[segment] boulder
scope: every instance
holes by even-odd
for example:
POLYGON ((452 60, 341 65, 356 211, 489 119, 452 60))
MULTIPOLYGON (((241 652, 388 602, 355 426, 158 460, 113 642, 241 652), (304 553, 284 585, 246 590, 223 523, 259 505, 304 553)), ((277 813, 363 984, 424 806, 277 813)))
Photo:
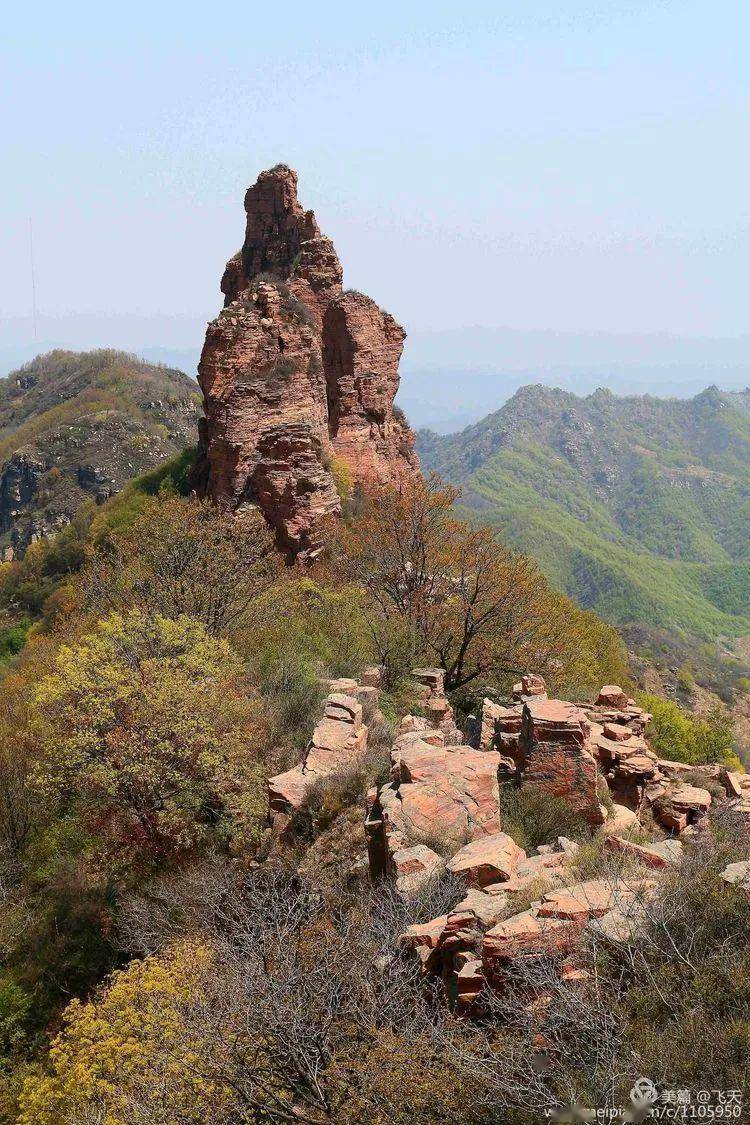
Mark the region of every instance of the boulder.
POLYGON ((618 685, 606 685, 601 688, 596 701, 598 706, 603 707, 610 708, 617 711, 625 711, 632 702, 627 695, 618 685))
POLYGON ((721 781, 729 798, 742 798, 746 788, 750 789, 750 778, 738 772, 724 770, 721 776, 721 781))
POLYGON ((363 669, 361 676, 361 682, 362 686, 368 687, 381 688, 382 680, 383 671, 381 667, 377 666, 369 666, 363 669))
POLYGON ((706 812, 711 805, 712 799, 709 791, 700 787, 687 784, 682 784, 678 788, 668 791, 668 799, 674 807, 685 812, 702 814, 706 812))
POLYGON ((482 955, 485 972, 492 972, 497 970, 501 962, 523 956, 536 955, 547 952, 567 952, 574 948, 580 939, 581 926, 576 922, 555 918, 539 917, 532 908, 502 922, 488 930, 484 936, 482 955))
POLYGON ((671 831, 682 832, 690 825, 696 824, 706 813, 712 802, 712 797, 708 790, 688 784, 677 782, 666 787, 652 803, 652 810, 655 818, 661 826, 671 831))
POLYGON ((413 668, 410 675, 421 685, 427 689, 429 694, 433 695, 444 696, 444 685, 445 671, 440 668, 413 668))
MULTIPOLYGON (((481 927, 486 929, 498 923, 504 915, 507 909, 508 896, 501 893, 489 894, 484 890, 478 888, 470 887, 465 896, 456 906, 456 911, 469 911, 473 913, 481 927)), ((503 884, 497 884, 496 888, 500 888, 503 884)))
POLYGON ((636 813, 625 806, 614 803, 602 829, 605 836, 619 836, 626 835, 632 830, 636 830, 641 826, 636 813))
POLYGON ((729 864, 721 873, 720 878, 726 885, 736 887, 750 894, 750 860, 746 860, 729 864))
POLYGON ((420 889, 434 875, 442 868, 443 860, 439 855, 423 844, 418 844, 408 848, 399 849, 393 853, 392 862, 396 887, 401 894, 409 895, 420 889))
POLYGON ((493 896, 500 894, 527 893, 534 885, 543 884, 548 887, 556 885, 564 880, 566 872, 570 865, 572 855, 563 851, 559 851, 540 855, 530 856, 520 860, 514 874, 504 881, 485 885, 485 892, 493 896))
POLYGON ((682 844, 677 840, 670 839, 647 845, 642 845, 622 837, 614 836, 607 838, 605 845, 611 851, 626 855, 648 867, 657 869, 677 865, 682 857, 682 844))
POLYGON ((548 892, 543 895, 537 913, 540 918, 544 917, 582 921, 607 914, 622 902, 631 900, 636 891, 625 881, 609 879, 592 879, 577 884, 548 892))
POLYGON ((382 864, 389 871, 391 856, 400 849, 435 840, 440 842, 442 850, 452 847, 455 851, 465 842, 500 832, 499 789, 497 775, 500 758, 495 752, 482 752, 467 746, 441 746, 425 740, 419 730, 398 735, 391 752, 391 781, 380 789, 377 799, 369 811, 366 827, 370 843, 371 864, 376 872, 382 864))
POLYGON ((632 738, 634 733, 629 726, 618 723, 606 722, 603 727, 603 736, 607 739, 617 742, 626 741, 632 738))
POLYGON ((512 692, 514 699, 518 701, 524 701, 529 698, 547 696, 547 690, 546 682, 542 676, 534 674, 527 674, 522 677, 521 681, 513 685, 512 692))
POLYGON ((498 832, 492 835, 486 835, 464 846, 447 862, 448 869, 454 874, 464 877, 470 886, 480 887, 505 881, 513 877, 521 861, 526 859, 525 853, 505 832, 498 832))
POLYGON ((413 924, 401 935, 399 940, 401 945, 414 951, 424 966, 427 967, 436 960, 435 956, 448 920, 448 915, 443 915, 435 918, 426 923, 413 924))

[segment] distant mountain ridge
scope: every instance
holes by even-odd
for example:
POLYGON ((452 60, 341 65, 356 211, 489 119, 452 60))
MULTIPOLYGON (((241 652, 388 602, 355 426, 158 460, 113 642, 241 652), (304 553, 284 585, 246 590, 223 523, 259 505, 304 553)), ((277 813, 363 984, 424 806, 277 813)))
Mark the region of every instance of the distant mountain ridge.
POLYGON ((537 557, 550 578, 579 602, 618 625, 639 625, 687 632, 713 641, 718 636, 734 637, 750 633, 750 391, 723 392, 712 386, 689 400, 618 396, 601 389, 586 397, 536 384, 520 388, 498 411, 457 434, 440 436, 426 430, 418 433, 418 450, 424 470, 434 470, 463 488, 462 505, 501 529, 505 538, 537 557))
POLYGON ((67 524, 80 504, 88 499, 103 500, 121 489, 128 481, 196 443, 200 396, 195 382, 180 371, 146 362, 126 353, 108 350, 81 353, 58 350, 39 357, 0 381, 0 559, 19 558, 34 539, 48 536, 67 524))

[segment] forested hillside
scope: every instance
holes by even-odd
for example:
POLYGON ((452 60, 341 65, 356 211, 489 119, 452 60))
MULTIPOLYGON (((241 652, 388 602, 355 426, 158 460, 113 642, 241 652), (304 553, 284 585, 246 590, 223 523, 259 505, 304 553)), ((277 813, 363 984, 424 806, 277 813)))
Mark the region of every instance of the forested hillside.
POLYGON ((586 398, 540 386, 523 387, 503 408, 463 432, 445 437, 422 431, 417 441, 422 464, 463 487, 462 505, 501 530, 504 538, 534 555, 552 581, 580 603, 619 625, 684 632, 703 640, 738 637, 750 632, 750 392, 724 393, 711 387, 690 401, 616 397, 603 389, 586 398))
POLYGON ((195 383, 181 372, 145 362, 125 353, 105 350, 88 352, 55 351, 39 357, 0 381, 0 551, 6 560, 22 556, 29 544, 66 526, 82 502, 92 499, 100 503, 121 489, 127 481, 165 461, 196 441, 199 397, 195 383))

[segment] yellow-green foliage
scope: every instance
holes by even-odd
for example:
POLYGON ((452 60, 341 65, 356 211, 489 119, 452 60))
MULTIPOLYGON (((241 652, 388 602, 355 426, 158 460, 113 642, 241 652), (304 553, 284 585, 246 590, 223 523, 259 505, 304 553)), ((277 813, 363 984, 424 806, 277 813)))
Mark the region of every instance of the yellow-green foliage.
POLYGON ((251 756, 257 708, 241 689, 242 666, 226 642, 210 636, 202 625, 185 617, 175 621, 134 612, 124 615, 115 612, 79 640, 58 650, 54 671, 40 682, 34 698, 38 711, 40 754, 32 775, 33 786, 50 810, 73 810, 104 839, 109 862, 124 873, 135 863, 154 864, 189 850, 213 834, 226 835, 232 832, 231 811, 236 792, 242 793, 244 830, 252 831, 263 806, 261 778, 251 756))
POLYGON ((718 763, 725 763, 732 769, 742 769, 741 763, 732 749, 732 725, 727 715, 718 710, 708 717, 699 717, 686 712, 674 702, 657 696, 643 694, 638 697, 639 704, 654 716, 648 732, 653 747, 661 757, 694 765, 718 763))
POLYGON ((198 1035, 188 1033, 196 1024, 187 1017, 201 1003, 201 986, 212 969, 212 955, 206 947, 192 943, 179 945, 163 955, 132 963, 126 970, 115 974, 98 998, 84 1004, 75 999, 65 1011, 63 1029, 53 1042, 49 1058, 49 1073, 37 1072, 27 1077, 21 1091, 18 1125, 60 1125, 79 1120, 96 1120, 105 1125, 132 1125, 135 1106, 149 1121, 200 1123, 218 1118, 231 1093, 214 1083, 206 1070, 203 1044, 198 1035))
POLYGON ((274 585, 254 601, 245 627, 237 633, 236 643, 240 651, 254 664, 267 665, 317 663, 337 675, 355 675, 363 665, 375 659, 375 652, 364 611, 365 593, 355 585, 343 583, 327 586, 307 577, 302 578, 282 576, 274 585))
POLYGON ((327 463, 327 467, 332 476, 340 499, 342 503, 346 502, 352 495, 354 486, 354 481, 351 469, 348 463, 340 457, 332 456, 327 463))

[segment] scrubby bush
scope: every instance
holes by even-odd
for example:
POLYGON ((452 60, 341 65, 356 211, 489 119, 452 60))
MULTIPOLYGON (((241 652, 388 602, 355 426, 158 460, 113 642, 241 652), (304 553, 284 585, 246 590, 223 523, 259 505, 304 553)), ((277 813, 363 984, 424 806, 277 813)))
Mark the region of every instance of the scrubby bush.
POLYGON ((698 717, 685 711, 672 701, 651 695, 640 695, 637 702, 653 715, 648 733, 652 746, 661 757, 694 765, 724 763, 733 769, 741 766, 732 749, 733 739, 732 723, 725 711, 717 710, 706 717, 698 717))
POLYGON ((224 634, 240 626, 254 600, 270 587, 280 567, 271 536, 258 514, 237 518, 208 501, 188 500, 162 493, 145 501, 128 526, 104 535, 80 579, 83 607, 87 612, 136 607, 142 611, 174 619, 184 614, 200 622, 213 634, 224 634))
POLYGON ((32 774, 32 786, 46 805, 49 815, 73 815, 90 828, 93 848, 120 878, 132 878, 136 871, 175 860, 209 838, 228 839, 236 829, 250 836, 264 805, 262 783, 251 747, 258 741, 258 708, 243 688, 241 665, 227 644, 210 636, 203 625, 184 616, 174 621, 133 611, 126 616, 112 614, 76 643, 61 646, 55 657, 54 670, 39 683, 35 696, 40 722, 40 753, 32 774), (236 807, 238 820, 234 826, 232 812, 236 807))
POLYGON ((538 789, 527 787, 518 787, 511 783, 503 785, 501 793, 501 821, 504 829, 527 853, 540 845, 551 843, 560 835, 576 839, 588 839, 592 832, 583 818, 574 812, 563 799, 551 796, 538 789))

